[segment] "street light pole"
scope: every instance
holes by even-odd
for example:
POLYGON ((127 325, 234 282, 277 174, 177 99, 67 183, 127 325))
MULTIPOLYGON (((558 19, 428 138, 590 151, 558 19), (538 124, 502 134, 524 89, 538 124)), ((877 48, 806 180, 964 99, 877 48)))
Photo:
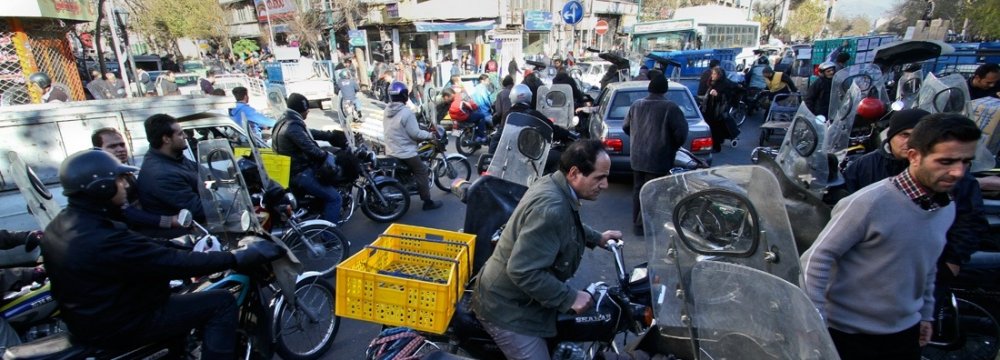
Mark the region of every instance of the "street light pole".
POLYGON ((121 51, 120 40, 118 36, 118 26, 117 17, 114 12, 114 0, 108 0, 105 4, 105 13, 111 15, 109 18, 110 31, 111 29, 114 51, 119 65, 120 79, 124 82, 126 95, 127 98, 132 98, 130 83, 128 76, 126 76, 126 71, 125 60, 121 51))
POLYGON ((274 35, 274 31, 271 20, 271 11, 268 4, 268 0, 260 0, 263 2, 265 9, 267 22, 268 26, 269 44, 270 51, 273 56, 274 53, 274 48, 275 44, 274 35))

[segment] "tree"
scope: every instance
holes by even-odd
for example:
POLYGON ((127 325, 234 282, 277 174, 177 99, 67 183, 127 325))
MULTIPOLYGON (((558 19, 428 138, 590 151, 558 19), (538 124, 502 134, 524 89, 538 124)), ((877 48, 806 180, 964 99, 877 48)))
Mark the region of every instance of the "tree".
POLYGON ((156 34, 150 37, 156 44, 166 48, 176 48, 176 39, 185 38, 223 40, 229 35, 222 9, 217 1, 193 0, 153 0, 142 2, 136 1, 133 10, 132 27, 143 34, 156 34))
POLYGON ((261 50, 255 40, 249 39, 241 39, 233 44, 233 55, 244 56, 261 50))
POLYGON ((642 4, 642 8, 639 12, 640 21, 649 21, 669 19, 675 9, 683 7, 696 6, 716 3, 712 0, 645 0, 642 4))
MULTIPOLYGON (((907 27, 915 25, 916 21, 920 20, 943 19, 952 20, 954 24, 962 22, 957 18, 960 14, 962 5, 965 1, 959 0, 936 0, 932 1, 924 0, 901 0, 896 6, 892 8, 891 13, 896 15, 880 30, 901 34, 905 33, 907 27)), ((988 2, 996 0, 973 0, 976 1, 988 2)))
MULTIPOLYGON (((967 0, 961 15, 969 20, 968 34, 975 38, 988 39, 996 39, 1000 38, 1000 6, 1000 2, 993 0, 967 0)), ((955 23, 961 24, 959 21, 955 23)))
POLYGON ((794 37, 811 39, 823 29, 825 18, 825 9, 819 2, 810 0, 802 3, 798 8, 793 11, 788 20, 786 27, 789 34, 794 37))
POLYGON ((304 45, 310 49, 312 54, 318 54, 319 46, 317 39, 321 37, 321 31, 325 24, 324 15, 321 4, 315 3, 313 8, 300 9, 284 21, 288 28, 290 33, 294 35, 299 39, 300 47, 304 45))
POLYGON ((760 22, 761 28, 761 40, 764 44, 769 41, 771 36, 774 35, 778 27, 780 21, 780 17, 783 5, 781 1, 761 1, 753 4, 753 11, 754 21, 760 22))
MULTIPOLYGON (((334 19, 333 24, 336 30, 357 30, 357 25, 366 14, 367 8, 360 0, 329 0, 331 8, 334 9, 334 19)), ((354 61, 358 74, 357 74, 361 85, 370 85, 370 80, 367 74, 367 61, 364 50, 360 48, 355 48, 354 53, 356 61, 354 61)))

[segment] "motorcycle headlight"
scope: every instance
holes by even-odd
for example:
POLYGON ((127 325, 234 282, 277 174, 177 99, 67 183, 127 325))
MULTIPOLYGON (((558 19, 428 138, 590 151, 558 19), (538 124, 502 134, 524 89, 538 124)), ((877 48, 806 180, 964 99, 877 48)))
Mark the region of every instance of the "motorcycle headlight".
POLYGON ((741 257, 749 256, 754 253, 759 241, 759 220, 756 212, 749 200, 745 196, 729 190, 717 189, 709 189, 692 194, 678 201, 673 213, 673 223, 680 238, 688 249, 702 255, 723 255, 741 257))
POLYGON ((816 131, 812 124, 806 118, 799 117, 794 120, 791 129, 792 132, 790 140, 794 150, 802 157, 808 157, 814 153, 818 143, 818 136, 816 131))

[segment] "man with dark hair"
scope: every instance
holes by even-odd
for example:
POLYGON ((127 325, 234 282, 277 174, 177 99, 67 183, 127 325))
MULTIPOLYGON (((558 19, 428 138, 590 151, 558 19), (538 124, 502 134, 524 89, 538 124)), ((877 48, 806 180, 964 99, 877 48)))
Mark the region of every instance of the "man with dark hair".
MULTIPOLYGON (((123 215, 131 227, 137 229, 142 229, 143 227, 167 229, 180 227, 176 214, 166 215, 159 215, 146 211, 141 208, 136 177, 130 173, 125 176, 128 183, 127 194, 127 201, 122 208, 123 215)), ((94 131, 91 138, 93 147, 99 148, 112 155, 123 164, 129 165, 129 152, 123 137, 116 128, 106 127, 94 131)))
POLYGON ((843 69, 848 66, 847 63, 851 60, 851 55, 846 52, 841 52, 836 55, 835 62, 836 66, 836 70, 839 71, 843 69))
POLYGON ((688 135, 688 123, 682 111, 677 104, 667 99, 665 95, 669 87, 668 81, 659 70, 650 71, 652 78, 648 86, 648 97, 633 102, 624 119, 622 129, 630 138, 630 160, 634 178, 633 191, 633 224, 635 235, 639 236, 643 235, 641 211, 639 198, 640 190, 645 183, 656 178, 668 175, 678 150, 684 143, 688 135))
POLYGON ((347 138, 343 131, 321 131, 308 128, 305 122, 309 110, 307 97, 297 93, 291 93, 286 101, 287 111, 275 126, 272 136, 272 147, 276 153, 291 157, 291 174, 290 185, 311 195, 323 202, 323 219, 337 225, 341 218, 342 196, 333 184, 341 169, 336 163, 336 156, 319 147, 316 140, 328 141, 334 147, 347 148, 347 138))
POLYGON ((938 260, 946 243, 947 232, 956 217, 949 193, 965 174, 973 158, 981 132, 974 122, 958 114, 934 114, 921 119, 910 136, 907 151, 908 167, 898 175, 876 182, 841 200, 833 210, 832 218, 810 249, 802 255, 803 287, 826 322, 841 359, 920 359, 920 348, 931 338, 934 301, 934 286, 938 260))
POLYGON ((512 75, 507 75, 501 80, 502 89, 496 96, 493 102, 493 120, 492 122, 497 129, 501 129, 506 116, 510 111, 510 110, 513 105, 510 100, 510 93, 514 85, 514 81, 512 75))
POLYGON ((592 305, 593 299, 589 293, 571 288, 566 282, 578 270, 585 247, 605 246, 609 240, 621 238, 621 232, 611 230, 600 233, 583 224, 580 215, 580 199, 596 200, 601 191, 606 188, 610 165, 610 158, 599 140, 576 141, 566 149, 561 158, 559 171, 539 179, 530 186, 504 227, 494 251, 480 272, 473 298, 473 307, 484 328, 492 337, 508 359, 549 359, 549 351, 545 338, 555 336, 557 314, 569 312, 583 313, 592 305))
POLYGON ((199 77, 199 85, 203 93, 211 95, 214 90, 215 90, 214 86, 215 80, 215 70, 207 70, 205 77, 199 77))
POLYGON ((1000 69, 1000 65, 993 63, 988 63, 979 66, 972 77, 968 81, 968 86, 970 93, 970 100, 973 100, 986 97, 1000 98, 1000 69))
MULTIPOLYGON (((149 146, 149 148, 143 160, 137 185, 141 207, 146 211, 161 216, 175 216, 182 208, 190 211, 195 221, 205 222, 205 215, 201 201, 199 190, 200 181, 196 162, 183 156, 183 151, 188 148, 187 136, 173 116, 162 114, 157 114, 145 119, 144 126, 149 146)), ((182 231, 168 231, 160 228, 145 226, 140 230, 150 236, 170 238, 182 235, 182 231)))
POLYGON ((229 111, 230 116, 236 123, 242 127, 244 126, 243 120, 244 118, 252 124, 252 128, 257 136, 261 136, 261 130, 272 128, 276 122, 260 113, 248 104, 249 100, 248 89, 241 86, 233 89, 233 95, 237 102, 235 107, 229 111))
POLYGON ((449 114, 449 109, 454 99, 455 95, 455 91, 447 86, 446 88, 442 89, 439 95, 440 99, 435 105, 435 116, 436 124, 440 124, 444 117, 449 114))

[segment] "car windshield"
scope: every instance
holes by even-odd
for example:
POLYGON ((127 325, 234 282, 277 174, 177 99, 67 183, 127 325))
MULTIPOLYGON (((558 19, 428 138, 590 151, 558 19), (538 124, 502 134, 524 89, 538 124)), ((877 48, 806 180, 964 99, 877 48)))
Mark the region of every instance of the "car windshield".
POLYGON ((205 65, 200 62, 184 62, 183 65, 184 69, 188 71, 196 70, 205 69, 205 65))
MULTIPOLYGON (((616 92, 610 106, 610 111, 608 111, 608 120, 623 120, 631 105, 636 101, 647 97, 649 93, 645 90, 635 89, 637 90, 620 91, 616 92)), ((699 118, 699 111, 686 91, 678 89, 679 90, 669 90, 666 95, 667 99, 677 104, 683 112, 686 119, 695 119, 699 118)))

